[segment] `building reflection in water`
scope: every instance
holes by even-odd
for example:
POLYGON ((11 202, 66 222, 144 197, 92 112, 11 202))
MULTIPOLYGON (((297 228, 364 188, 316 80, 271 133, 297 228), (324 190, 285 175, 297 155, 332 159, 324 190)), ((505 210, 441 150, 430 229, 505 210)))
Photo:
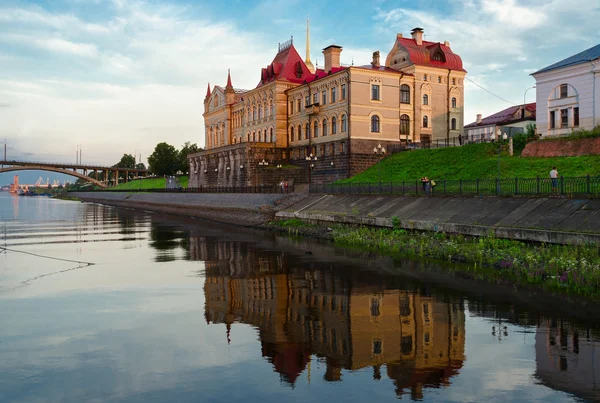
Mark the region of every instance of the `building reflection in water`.
POLYGON ((205 287, 205 316, 208 323, 225 324, 227 329, 226 337, 230 343, 232 328, 237 322, 255 326, 258 330, 263 355, 280 375, 282 381, 293 386, 301 373, 306 371, 309 381, 311 354, 326 362, 325 380, 333 382, 342 380, 344 370, 348 371, 371 368, 375 380, 386 376, 393 380, 399 396, 409 391, 414 399, 422 398, 422 388, 448 386, 463 364, 465 339, 465 316, 462 300, 449 297, 442 301, 414 290, 401 289, 396 280, 384 283, 381 276, 369 276, 356 270, 326 267, 322 268, 299 263, 290 254, 257 250, 242 242, 217 242, 209 238, 191 237, 189 246, 191 259, 205 261, 206 272, 205 287))

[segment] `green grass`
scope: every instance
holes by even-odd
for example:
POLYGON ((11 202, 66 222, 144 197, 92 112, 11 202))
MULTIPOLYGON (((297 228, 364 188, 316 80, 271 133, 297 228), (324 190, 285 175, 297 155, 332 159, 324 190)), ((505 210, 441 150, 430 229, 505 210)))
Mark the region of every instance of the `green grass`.
MULTIPOLYGON (((417 180, 423 176, 427 176, 438 181, 444 179, 492 179, 497 177, 498 151, 498 144, 472 144, 458 147, 400 152, 380 161, 381 180, 385 182, 397 182, 405 180, 417 180)), ((600 175, 600 156, 561 157, 543 158, 528 158, 517 156, 510 156, 505 145, 500 156, 500 164, 501 178, 534 178, 538 176, 542 178, 547 178, 552 167, 556 165, 561 175, 568 177, 575 176, 600 175)), ((378 182, 378 165, 376 164, 367 170, 351 178, 339 181, 343 183, 372 182, 378 182)))
MULTIPOLYGON (((124 183, 120 183, 119 185, 109 188, 111 190, 132 190, 155 189, 163 189, 165 186, 165 178, 148 178, 144 179, 134 180, 130 182, 124 183)), ((188 186, 188 176, 179 176, 179 181, 184 188, 188 186)))

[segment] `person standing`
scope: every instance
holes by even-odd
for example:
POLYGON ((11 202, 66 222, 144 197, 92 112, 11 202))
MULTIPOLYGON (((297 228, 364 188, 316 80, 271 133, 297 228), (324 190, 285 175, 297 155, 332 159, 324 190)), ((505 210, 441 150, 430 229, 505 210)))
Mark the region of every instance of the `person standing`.
POLYGON ((552 188, 552 193, 556 195, 558 195, 559 194, 558 189, 558 182, 559 174, 555 165, 552 169, 550 172, 550 176, 552 188))

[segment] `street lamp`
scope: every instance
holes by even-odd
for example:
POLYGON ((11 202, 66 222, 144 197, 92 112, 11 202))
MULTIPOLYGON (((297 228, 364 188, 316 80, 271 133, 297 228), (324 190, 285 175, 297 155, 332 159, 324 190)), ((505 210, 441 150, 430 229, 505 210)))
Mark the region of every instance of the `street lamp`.
POLYGON ((315 166, 314 162, 318 160, 317 156, 310 153, 310 155, 305 158, 309 165, 309 189, 312 181, 312 171, 315 167, 315 166))
POLYGON ((378 146, 373 148, 373 151, 376 156, 380 157, 378 161, 378 174, 379 186, 381 190, 381 183, 380 166, 380 162, 382 158, 386 153, 386 149, 380 144, 378 144, 378 146))
POLYGON ((532 89, 536 88, 535 84, 534 86, 527 88, 524 93, 524 101, 523 105, 522 118, 525 118, 526 100, 526 95, 529 90, 532 89))
MULTIPOLYGON (((270 163, 263 158, 262 161, 259 161, 258 164, 260 167, 267 167, 269 164, 270 163)), ((264 178, 261 178, 261 181, 264 182, 264 178)), ((263 185, 263 183, 260 184, 263 185)))
POLYGON ((500 192, 500 157, 502 148, 502 144, 501 140, 507 141, 506 140, 508 137, 507 133, 501 134, 501 130, 498 126, 496 129, 496 134, 498 141, 498 149, 497 170, 498 170, 497 177, 497 194, 501 193, 500 192))

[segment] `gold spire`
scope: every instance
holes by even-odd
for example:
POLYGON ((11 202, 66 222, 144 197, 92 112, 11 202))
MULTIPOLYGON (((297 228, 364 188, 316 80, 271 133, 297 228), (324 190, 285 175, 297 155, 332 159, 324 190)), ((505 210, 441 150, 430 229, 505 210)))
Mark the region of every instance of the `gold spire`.
POLYGON ((306 35, 306 57, 305 64, 311 73, 315 73, 315 68, 310 59, 310 35, 309 24, 309 20, 307 20, 306 35))

